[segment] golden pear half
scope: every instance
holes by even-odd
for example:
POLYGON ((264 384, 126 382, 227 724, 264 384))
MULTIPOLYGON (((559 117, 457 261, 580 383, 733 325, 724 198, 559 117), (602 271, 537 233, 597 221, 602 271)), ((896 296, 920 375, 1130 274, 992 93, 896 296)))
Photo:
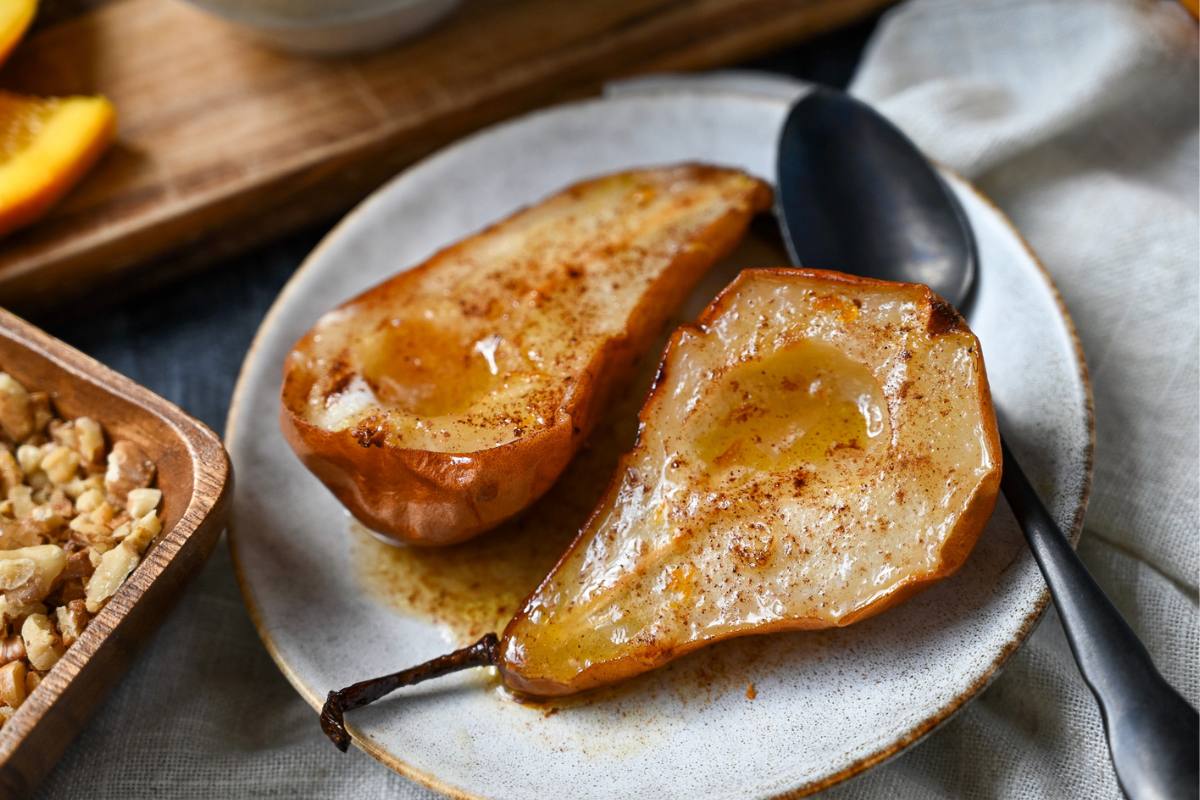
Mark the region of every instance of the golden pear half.
POLYGON ((281 421, 286 439, 306 465, 363 524, 396 540, 423 545, 451 544, 475 536, 523 510, 547 490, 565 468, 662 326, 707 270, 737 244, 754 214, 769 207, 772 192, 764 182, 736 170, 690 164, 623 172, 581 182, 442 251, 325 314, 295 346, 285 363, 281 421))
POLYGON ((994 509, 1001 475, 1000 444, 980 345, 959 314, 924 286, 885 282, 814 269, 745 270, 706 310, 696 324, 679 328, 667 346, 658 380, 640 414, 640 440, 623 459, 604 499, 570 548, 508 626, 500 642, 499 665, 506 686, 534 695, 554 696, 612 683, 656 667, 706 644, 736 636, 847 625, 879 613, 955 571, 968 556, 994 509))

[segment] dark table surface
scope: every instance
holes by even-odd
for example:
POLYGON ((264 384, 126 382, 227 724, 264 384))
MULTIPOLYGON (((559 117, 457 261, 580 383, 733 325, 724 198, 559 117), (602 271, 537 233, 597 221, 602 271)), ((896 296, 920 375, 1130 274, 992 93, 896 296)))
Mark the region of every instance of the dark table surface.
MULTIPOLYGON (((189 277, 142 292, 127 292, 118 304, 99 302, 92 308, 82 302, 32 318, 32 322, 174 402, 221 433, 241 361, 260 322, 287 280, 336 220, 329 220, 189 277)), ((876 20, 872 19, 740 66, 790 75, 843 88, 848 84, 876 20)))

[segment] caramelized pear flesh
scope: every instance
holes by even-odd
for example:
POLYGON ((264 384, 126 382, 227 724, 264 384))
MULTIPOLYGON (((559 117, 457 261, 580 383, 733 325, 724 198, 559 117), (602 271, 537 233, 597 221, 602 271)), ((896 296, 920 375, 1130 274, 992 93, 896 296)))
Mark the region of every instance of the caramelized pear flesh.
POLYGON ((698 164, 624 172, 580 183, 473 236, 368 291, 322 317, 288 356, 282 393, 282 425, 286 438, 305 463, 367 527, 415 544, 450 544, 485 531, 527 507, 551 485, 577 450, 608 401, 622 387, 635 361, 707 269, 736 245, 753 215, 770 205, 770 189, 762 182, 738 171, 698 164))
POLYGON ((697 324, 676 330, 667 348, 657 382, 641 412, 639 442, 621 461, 609 490, 575 541, 503 632, 421 665, 330 692, 320 720, 325 733, 344 751, 350 742, 342 714, 403 687, 460 669, 495 665, 507 687, 535 697, 580 692, 645 672, 706 644, 741 635, 845 626, 878 613, 958 569, 972 549, 994 508, 1002 471, 999 438, 979 343, 958 314, 924 286, 885 282, 814 270, 746 270, 705 310, 697 324))
POLYGON ((498 662, 506 685, 529 694, 546 696, 577 692, 651 669, 707 643, 746 634, 843 626, 879 612, 961 566, 993 510, 1001 474, 998 437, 979 345, 961 318, 925 287, 871 281, 815 270, 753 270, 745 272, 706 310, 698 325, 678 330, 668 347, 659 380, 641 414, 640 442, 623 460, 610 491, 584 530, 503 634, 498 662))

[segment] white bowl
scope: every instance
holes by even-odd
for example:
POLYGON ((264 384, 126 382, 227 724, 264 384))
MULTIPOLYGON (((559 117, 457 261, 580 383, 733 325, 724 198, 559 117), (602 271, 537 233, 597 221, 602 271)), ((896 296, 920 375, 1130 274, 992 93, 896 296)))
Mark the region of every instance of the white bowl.
POLYGON ((267 44, 293 52, 317 55, 333 55, 377 49, 421 32, 452 11, 460 0, 187 0, 191 3, 248 31, 267 44))

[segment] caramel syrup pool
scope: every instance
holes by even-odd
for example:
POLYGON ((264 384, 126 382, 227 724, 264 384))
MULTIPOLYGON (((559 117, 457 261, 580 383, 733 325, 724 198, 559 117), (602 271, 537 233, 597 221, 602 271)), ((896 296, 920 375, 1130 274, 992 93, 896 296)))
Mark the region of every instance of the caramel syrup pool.
POLYGON ((384 543, 356 522, 352 524, 355 561, 367 590, 401 612, 426 619, 447 629, 450 640, 462 645, 490 631, 501 632, 524 598, 536 587, 568 545, 577 528, 563 514, 550 518, 533 516, 536 507, 520 519, 468 543, 440 548, 422 548, 384 543), (555 519, 562 523, 552 528, 546 520, 555 519))

